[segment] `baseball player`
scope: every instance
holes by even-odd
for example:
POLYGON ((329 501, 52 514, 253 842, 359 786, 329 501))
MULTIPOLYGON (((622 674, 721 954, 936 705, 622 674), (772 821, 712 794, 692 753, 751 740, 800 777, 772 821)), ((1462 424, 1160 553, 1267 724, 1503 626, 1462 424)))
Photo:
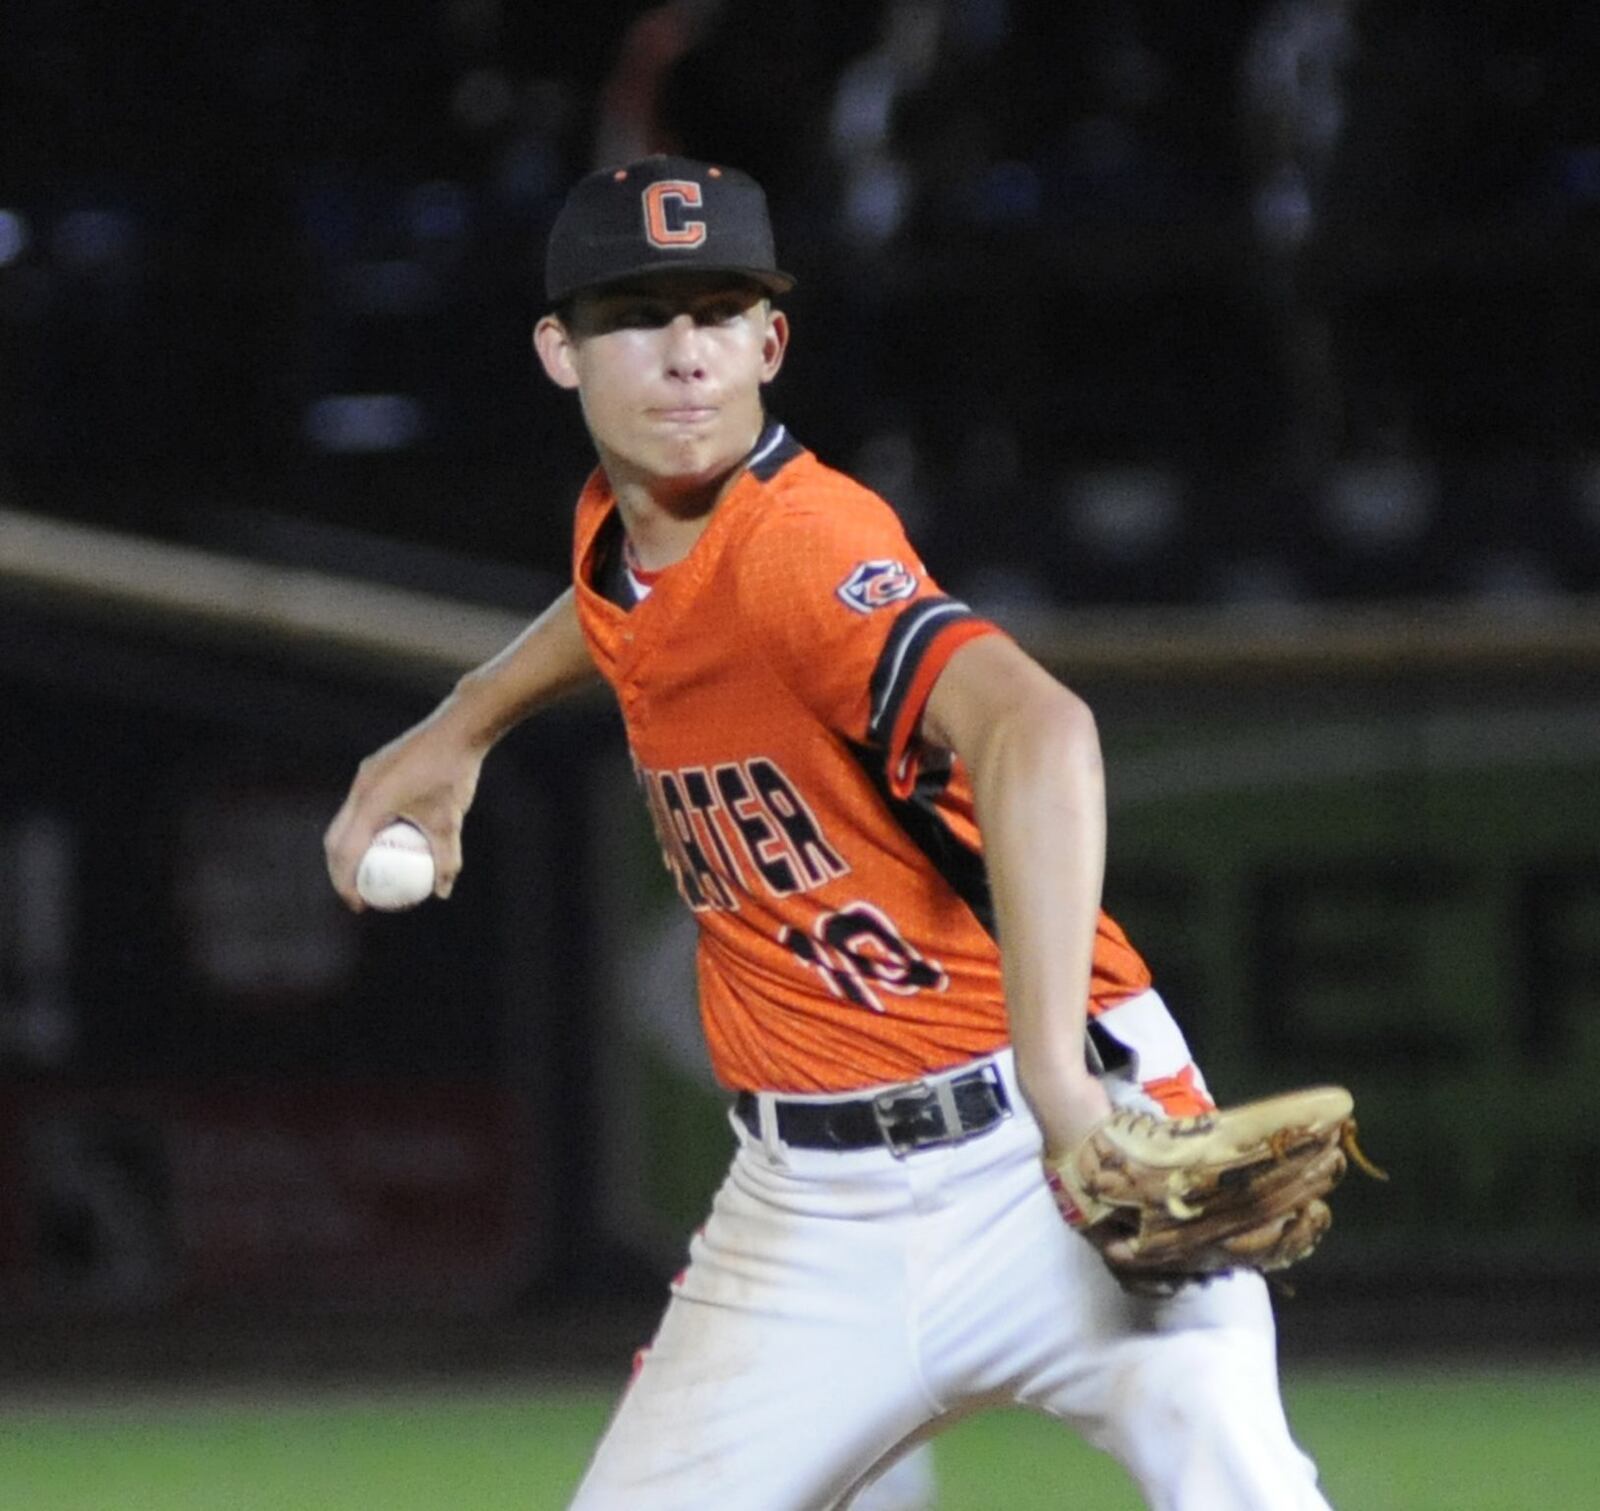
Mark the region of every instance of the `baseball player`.
MULTIPOLYGON (((726 1181, 573 1504, 584 1511, 796 1510, 841 1506, 941 1423, 984 1403, 1018 1402, 1056 1416, 1123 1463, 1152 1507, 1181 1511, 1295 1511, 1326 1506, 1280 1406, 1271 1311, 1260 1274, 1244 1268, 1178 1286, 1128 1288, 1063 1216, 1082 1216, 1045 1177, 1122 1103, 1180 1116, 1212 1107, 1204 1083, 1141 958, 1100 907, 1105 805, 1096 727, 1086 705, 928 575, 887 504, 813 455, 762 407, 790 336, 762 189, 734 168, 659 156, 591 175, 574 188, 551 232, 535 347, 546 375, 577 395, 600 462, 577 503, 572 586, 503 653, 464 679, 431 717, 364 762, 326 841, 333 884, 355 907, 354 869, 370 835, 397 814, 421 825, 435 850, 442 897, 461 868, 460 830, 484 756, 506 729, 598 672, 616 696, 667 868, 697 922, 701 1018, 737 1145, 726 1181)), ((983 332, 951 329, 952 367, 983 332)))

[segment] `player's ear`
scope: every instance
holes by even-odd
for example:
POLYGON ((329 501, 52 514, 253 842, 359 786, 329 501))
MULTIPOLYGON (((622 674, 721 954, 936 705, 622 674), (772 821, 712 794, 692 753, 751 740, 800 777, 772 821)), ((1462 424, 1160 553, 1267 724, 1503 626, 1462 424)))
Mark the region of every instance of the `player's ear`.
POLYGON ((575 342, 564 323, 552 313, 541 318, 535 326, 532 339, 534 348, 548 377, 561 388, 575 389, 580 385, 574 357, 575 342))
POLYGON ((766 383, 775 378, 781 368, 789 340, 790 330, 787 315, 783 311, 769 308, 766 331, 763 338, 761 383, 766 383))

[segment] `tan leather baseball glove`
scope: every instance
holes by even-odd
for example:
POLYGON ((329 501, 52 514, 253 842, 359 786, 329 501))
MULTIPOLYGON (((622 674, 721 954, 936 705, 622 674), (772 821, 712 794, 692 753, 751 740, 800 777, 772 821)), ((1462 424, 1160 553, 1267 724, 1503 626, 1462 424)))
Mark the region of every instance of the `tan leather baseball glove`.
POLYGON ((1046 1174, 1063 1216, 1095 1246, 1116 1277, 1131 1289, 1164 1292, 1187 1280, 1237 1268, 1276 1272, 1311 1254, 1332 1221, 1325 1198, 1353 1162, 1375 1178, 1386 1179, 1356 1144, 1352 1095, 1342 1087, 1323 1085, 1176 1120, 1123 1108, 1101 1121, 1072 1152, 1046 1161, 1046 1174))

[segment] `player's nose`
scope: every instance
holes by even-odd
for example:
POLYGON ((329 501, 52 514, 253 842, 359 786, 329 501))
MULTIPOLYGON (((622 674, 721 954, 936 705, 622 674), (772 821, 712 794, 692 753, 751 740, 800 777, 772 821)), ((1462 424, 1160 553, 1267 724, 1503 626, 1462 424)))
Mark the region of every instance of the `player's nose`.
POLYGON ((678 313, 665 328, 665 353, 669 374, 682 380, 705 377, 705 352, 702 329, 690 313, 678 313))

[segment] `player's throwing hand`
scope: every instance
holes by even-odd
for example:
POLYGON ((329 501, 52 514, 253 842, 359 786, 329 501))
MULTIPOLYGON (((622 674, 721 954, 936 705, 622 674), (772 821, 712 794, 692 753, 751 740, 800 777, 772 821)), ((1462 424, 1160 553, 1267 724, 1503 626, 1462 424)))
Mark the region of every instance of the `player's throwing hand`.
POLYGON ((396 818, 404 818, 426 834, 435 862, 434 896, 448 898, 462 866, 461 825, 474 797, 485 752, 466 740, 448 719, 436 717, 418 725, 363 760, 346 799, 326 832, 324 846, 330 879, 341 898, 355 911, 367 907, 356 887, 357 867, 376 833, 396 818))

